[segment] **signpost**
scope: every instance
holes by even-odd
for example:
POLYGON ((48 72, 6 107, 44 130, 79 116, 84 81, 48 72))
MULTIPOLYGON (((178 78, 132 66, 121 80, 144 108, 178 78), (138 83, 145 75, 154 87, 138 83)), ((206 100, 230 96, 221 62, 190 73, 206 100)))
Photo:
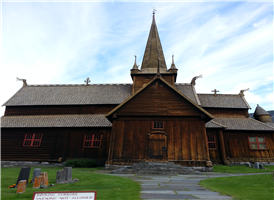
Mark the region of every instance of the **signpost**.
POLYGON ((87 200, 96 200, 96 191, 63 191, 65 192, 60 191, 58 192, 34 192, 32 200, 87 200))

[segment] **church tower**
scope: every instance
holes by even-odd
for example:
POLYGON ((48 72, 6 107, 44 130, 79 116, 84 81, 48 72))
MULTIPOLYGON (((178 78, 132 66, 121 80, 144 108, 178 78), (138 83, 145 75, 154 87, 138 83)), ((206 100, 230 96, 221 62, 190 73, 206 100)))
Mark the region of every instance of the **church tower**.
POLYGON ((133 80, 132 94, 134 94, 145 85, 154 78, 157 73, 159 67, 159 69, 160 75, 168 82, 172 85, 175 85, 177 74, 177 70, 178 70, 175 66, 173 56, 172 59, 172 64, 170 68, 171 69, 167 69, 166 63, 162 47, 157 28, 155 20, 155 13, 153 10, 153 17, 151 26, 148 39, 143 58, 142 64, 140 69, 138 69, 138 67, 136 63, 136 59, 135 57, 135 62, 132 69, 131 70, 131 76, 133 80))

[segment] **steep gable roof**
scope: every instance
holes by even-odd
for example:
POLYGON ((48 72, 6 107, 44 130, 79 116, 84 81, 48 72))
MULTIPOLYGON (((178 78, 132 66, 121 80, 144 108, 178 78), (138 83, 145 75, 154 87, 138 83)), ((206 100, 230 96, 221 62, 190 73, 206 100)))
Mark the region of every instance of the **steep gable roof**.
POLYGON ((177 93, 185 99, 199 110, 207 116, 212 119, 213 117, 214 119, 213 115, 212 115, 198 105, 185 95, 183 94, 178 90, 166 81, 160 76, 158 76, 156 75, 154 79, 153 79, 142 88, 133 95, 126 100, 121 104, 115 108, 106 115, 108 117, 118 110, 128 102, 150 85, 156 80, 158 79, 160 80, 177 93))

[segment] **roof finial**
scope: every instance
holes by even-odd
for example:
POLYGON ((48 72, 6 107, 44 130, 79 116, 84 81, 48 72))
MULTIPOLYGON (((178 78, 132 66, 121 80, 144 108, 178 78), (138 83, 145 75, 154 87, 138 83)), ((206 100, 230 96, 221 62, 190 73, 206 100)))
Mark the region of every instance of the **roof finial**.
POLYGON ((153 7, 153 21, 155 21, 155 11, 156 11, 155 7, 153 7))
POLYGON ((218 93, 219 91, 215 89, 210 92, 214 92, 215 97, 217 95, 217 91, 218 93))
POLYGON ((89 85, 90 81, 91 82, 89 77, 87 77, 87 78, 84 82, 87 84, 85 85, 89 85))
POLYGON ((137 62, 136 64, 136 59, 137 57, 135 53, 134 58, 135 56, 135 61, 134 65, 132 69, 138 69, 137 62))
POLYGON ((239 95, 242 96, 244 96, 244 92, 249 90, 249 88, 241 90, 240 91, 239 95))
POLYGON ((196 76, 192 78, 191 83, 191 85, 195 85, 196 83, 196 79, 201 78, 203 78, 202 73, 200 76, 196 76))
POLYGON ((174 63, 174 54, 172 54, 172 63, 170 69, 177 69, 174 63))
POLYGON ((19 81, 23 81, 23 86, 28 86, 26 79, 21 79, 17 77, 16 76, 17 79, 15 80, 19 81))

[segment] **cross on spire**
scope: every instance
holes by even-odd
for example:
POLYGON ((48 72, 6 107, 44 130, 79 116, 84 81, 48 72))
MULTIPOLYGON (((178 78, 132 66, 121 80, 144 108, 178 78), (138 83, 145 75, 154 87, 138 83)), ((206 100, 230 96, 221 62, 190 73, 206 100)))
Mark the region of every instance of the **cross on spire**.
POLYGON ((153 7, 153 21, 155 21, 155 11, 156 11, 155 7, 153 7))
POLYGON ((87 77, 87 78, 84 82, 87 84, 85 85, 89 85, 90 81, 91 82, 89 77, 87 77))
POLYGON ((218 93, 219 91, 215 89, 210 92, 214 92, 214 95, 217 95, 217 91, 218 93))

